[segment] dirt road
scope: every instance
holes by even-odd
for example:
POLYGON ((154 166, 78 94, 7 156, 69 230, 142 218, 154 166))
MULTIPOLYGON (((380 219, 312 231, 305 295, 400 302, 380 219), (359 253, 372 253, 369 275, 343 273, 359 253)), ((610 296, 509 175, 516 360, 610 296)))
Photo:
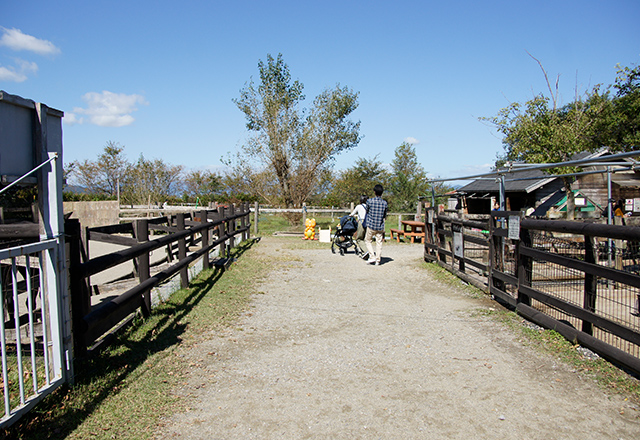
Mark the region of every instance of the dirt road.
POLYGON ((184 352, 185 362, 200 366, 187 386, 175 392, 190 397, 190 411, 173 416, 156 434, 159 439, 579 439, 640 439, 640 411, 620 396, 610 396, 567 366, 524 345, 500 325, 477 311, 497 305, 476 299, 435 281, 422 266, 422 246, 405 244, 385 246, 382 266, 370 266, 354 255, 336 256, 327 249, 286 250, 281 239, 268 237, 250 251, 274 261, 273 270, 236 328, 223 335, 204 335, 196 348, 184 352))

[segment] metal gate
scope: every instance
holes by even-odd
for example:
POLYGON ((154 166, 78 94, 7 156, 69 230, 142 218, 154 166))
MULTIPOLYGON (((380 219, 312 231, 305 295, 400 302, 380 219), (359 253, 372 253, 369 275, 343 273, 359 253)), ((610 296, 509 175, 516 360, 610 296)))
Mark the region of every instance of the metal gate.
POLYGON ((2 270, 0 312, 0 337, 2 361, 2 388, 4 411, 0 423, 0 428, 5 428, 14 422, 40 400, 64 382, 68 359, 65 359, 62 332, 62 321, 59 290, 59 273, 56 269, 60 264, 61 249, 60 237, 23 246, 0 250, 0 261, 2 270))
POLYGON ((0 347, 2 362, 2 373, 0 384, 3 411, 0 418, 0 428, 5 428, 14 423, 37 403, 72 376, 72 362, 67 267, 65 256, 64 225, 62 199, 62 112, 32 101, 0 91, 0 172, 2 184, 12 182, 0 190, 4 192, 14 185, 37 185, 38 199, 38 220, 30 224, 38 229, 36 235, 20 242, 7 242, 8 248, 0 249, 0 347))

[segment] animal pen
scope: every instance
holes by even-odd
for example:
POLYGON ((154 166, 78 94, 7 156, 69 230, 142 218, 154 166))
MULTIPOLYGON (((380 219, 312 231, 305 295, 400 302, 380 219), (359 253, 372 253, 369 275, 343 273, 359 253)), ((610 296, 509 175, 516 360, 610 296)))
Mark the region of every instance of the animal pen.
POLYGON ((84 229, 77 219, 64 219, 62 196, 62 112, 42 104, 0 91, 0 171, 2 182, 1 194, 19 185, 37 189, 37 205, 26 209, 29 218, 12 219, 7 215, 10 210, 0 207, 0 352, 2 360, 0 429, 9 427, 45 397, 63 384, 74 380, 74 359, 97 347, 139 313, 146 317, 152 310, 154 293, 161 287, 186 287, 191 277, 201 270, 216 267, 223 269, 229 262, 229 250, 239 242, 249 238, 251 212, 248 204, 212 209, 84 229), (95 279, 103 272, 123 265, 133 270, 126 283, 119 284, 105 296, 95 279), (91 247, 99 243, 119 247, 99 255, 93 255, 91 247), (154 249, 165 256, 159 261, 151 261, 154 249))
POLYGON ((435 262, 470 283, 490 294, 497 300, 508 305, 525 317, 547 328, 554 329, 571 341, 587 347, 638 375, 640 371, 640 227, 561 220, 543 220, 524 217, 522 212, 494 211, 489 215, 466 216, 452 209, 439 213, 432 207, 427 209, 425 247, 425 261, 435 262))

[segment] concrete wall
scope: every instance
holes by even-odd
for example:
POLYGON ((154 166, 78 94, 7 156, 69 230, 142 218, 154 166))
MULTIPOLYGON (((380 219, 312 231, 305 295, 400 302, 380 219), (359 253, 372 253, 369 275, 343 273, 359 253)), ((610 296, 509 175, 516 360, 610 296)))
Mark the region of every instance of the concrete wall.
POLYGON ((64 202, 63 205, 65 216, 71 214, 70 218, 79 219, 82 227, 91 227, 111 225, 119 223, 119 207, 117 201, 94 201, 92 202, 64 202))

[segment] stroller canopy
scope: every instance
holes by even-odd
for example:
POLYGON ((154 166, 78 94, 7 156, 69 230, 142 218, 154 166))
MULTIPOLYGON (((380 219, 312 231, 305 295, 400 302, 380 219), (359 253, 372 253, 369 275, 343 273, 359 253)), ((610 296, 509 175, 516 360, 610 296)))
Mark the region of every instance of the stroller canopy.
POLYGON ((341 233, 345 234, 352 235, 356 232, 358 227, 357 222, 355 218, 350 216, 344 216, 340 218, 340 225, 341 233))

